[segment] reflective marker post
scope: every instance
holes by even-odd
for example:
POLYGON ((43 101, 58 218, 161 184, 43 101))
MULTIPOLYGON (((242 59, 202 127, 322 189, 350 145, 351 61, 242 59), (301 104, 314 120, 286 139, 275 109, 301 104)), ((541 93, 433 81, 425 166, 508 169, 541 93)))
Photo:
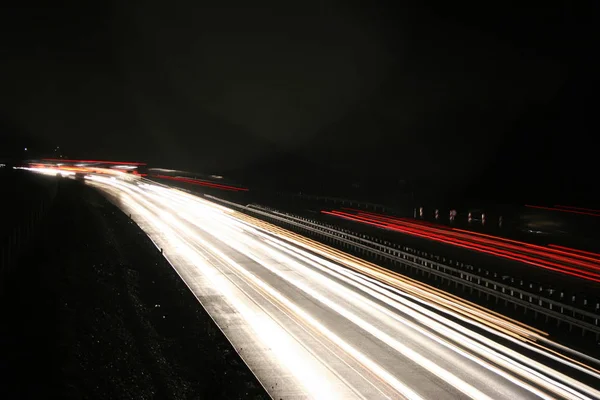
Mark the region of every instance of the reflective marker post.
POLYGON ((456 209, 455 211, 454 209, 450 211, 450 221, 454 221, 457 214, 456 209))

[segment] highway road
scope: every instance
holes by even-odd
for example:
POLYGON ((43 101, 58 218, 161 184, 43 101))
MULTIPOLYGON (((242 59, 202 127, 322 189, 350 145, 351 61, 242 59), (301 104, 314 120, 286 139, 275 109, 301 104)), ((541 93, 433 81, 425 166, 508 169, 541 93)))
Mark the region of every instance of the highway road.
POLYGON ((164 253, 171 264, 205 308, 273 398, 374 399, 516 399, 539 398, 600 399, 600 362, 554 343, 543 333, 435 289, 303 237, 184 192, 145 180, 127 181, 100 175, 87 175, 86 182, 100 190, 135 221, 164 253))

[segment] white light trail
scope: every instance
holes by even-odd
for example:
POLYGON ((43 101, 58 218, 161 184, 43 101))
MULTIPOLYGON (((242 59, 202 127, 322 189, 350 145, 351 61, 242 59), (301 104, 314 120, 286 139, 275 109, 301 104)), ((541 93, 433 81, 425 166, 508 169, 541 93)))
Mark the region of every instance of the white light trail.
POLYGON ((397 396, 412 399, 449 397, 442 389, 432 396, 425 382, 434 385, 432 377, 441 380, 459 394, 475 399, 512 398, 526 395, 546 399, 556 396, 569 399, 600 399, 600 391, 519 352, 522 348, 600 380, 600 373, 593 368, 541 344, 549 341, 544 333, 437 290, 320 244, 189 194, 149 183, 133 184, 90 174, 87 180, 103 183, 102 189, 122 198, 122 207, 161 234, 160 240, 192 264, 243 318, 254 333, 255 340, 269 346, 275 359, 300 383, 310 398, 337 398, 345 390, 346 396, 387 398, 397 396), (412 363, 421 369, 406 375, 387 359, 412 363), (493 337, 500 338, 511 345, 498 343, 493 337), (342 326, 353 326, 351 330, 340 330, 342 326), (486 332, 486 337, 470 328, 486 332), (357 345, 368 340, 369 346, 357 345), (311 346, 324 346, 326 351, 311 346))

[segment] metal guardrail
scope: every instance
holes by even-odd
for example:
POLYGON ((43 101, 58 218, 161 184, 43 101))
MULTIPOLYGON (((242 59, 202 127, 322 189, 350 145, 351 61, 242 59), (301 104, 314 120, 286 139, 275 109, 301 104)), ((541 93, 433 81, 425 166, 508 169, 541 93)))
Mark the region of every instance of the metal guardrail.
MULTIPOLYGON (((490 296, 497 302, 504 301, 506 306, 510 303, 517 307, 532 311, 535 317, 541 315, 545 317, 547 321, 551 318, 556 320, 557 324, 564 323, 568 324, 570 331, 574 327, 581 329, 583 336, 588 331, 600 339, 600 304, 596 303, 594 312, 581 309, 541 295, 466 271, 457 267, 451 266, 396 248, 392 243, 381 241, 343 229, 328 226, 320 222, 296 216, 288 215, 272 209, 250 205, 245 206, 227 201, 210 195, 205 195, 205 197, 230 205, 246 213, 253 214, 269 219, 276 223, 302 230, 340 243, 357 251, 390 261, 407 269, 413 269, 417 274, 421 273, 435 279, 441 279, 443 283, 453 284, 471 292, 475 292, 480 296, 484 294, 489 301, 490 296)), ((467 266, 469 270, 474 271, 474 266, 467 266)))

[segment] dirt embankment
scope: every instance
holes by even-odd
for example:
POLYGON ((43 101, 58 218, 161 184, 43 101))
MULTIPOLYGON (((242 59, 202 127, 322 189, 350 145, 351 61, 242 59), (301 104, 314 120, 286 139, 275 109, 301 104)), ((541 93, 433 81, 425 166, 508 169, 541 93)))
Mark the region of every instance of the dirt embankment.
POLYGON ((36 240, 9 279, 9 285, 0 304, 3 319, 0 328, 0 398, 181 399, 213 399, 268 398, 263 389, 201 306, 142 231, 114 206, 93 190, 73 181, 63 181, 48 217, 36 240))

